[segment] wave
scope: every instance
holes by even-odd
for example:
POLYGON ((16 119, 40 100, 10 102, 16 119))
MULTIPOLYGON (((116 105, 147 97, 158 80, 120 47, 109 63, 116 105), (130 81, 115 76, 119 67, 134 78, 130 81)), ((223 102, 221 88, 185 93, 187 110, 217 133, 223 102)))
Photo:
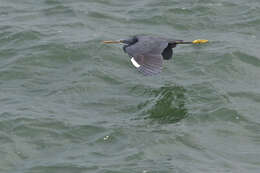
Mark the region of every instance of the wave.
POLYGON ((156 89, 151 90, 150 93, 154 96, 150 98, 152 98, 145 102, 138 105, 138 107, 142 109, 142 114, 144 114, 149 115, 145 118, 148 118, 152 120, 155 120, 161 123, 176 123, 184 119, 188 116, 188 111, 186 107, 185 106, 186 102, 185 95, 186 90, 181 86, 163 86, 162 88, 156 89))

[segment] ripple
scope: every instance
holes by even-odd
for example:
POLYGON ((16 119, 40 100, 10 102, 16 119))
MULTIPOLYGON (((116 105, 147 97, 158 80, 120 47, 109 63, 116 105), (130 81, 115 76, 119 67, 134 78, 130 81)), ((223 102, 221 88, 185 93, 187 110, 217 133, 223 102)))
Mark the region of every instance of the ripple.
POLYGON ((24 31, 12 32, 5 32, 2 37, 2 39, 0 35, 0 41, 2 45, 2 48, 9 50, 8 48, 12 46, 14 50, 22 50, 31 45, 31 46, 37 44, 36 42, 38 42, 44 35, 41 33, 37 31, 31 30, 22 30, 24 31))
POLYGON ((10 136, 6 133, 2 132, 0 132, 0 141, 2 145, 7 144, 13 143, 14 142, 10 136))
POLYGON ((253 66, 259 67, 260 65, 260 58, 255 56, 252 56, 243 52, 237 51, 232 53, 234 54, 233 55, 235 56, 241 61, 245 63, 249 64, 253 66))
MULTIPOLYGON (((105 128, 99 127, 92 125, 75 125, 67 124, 61 121, 58 121, 54 119, 44 118, 40 119, 20 118, 14 118, 16 119, 2 121, 0 122, 2 130, 9 134, 11 133, 16 137, 14 138, 21 137, 31 140, 27 142, 32 145, 36 145, 37 147, 42 149, 46 148, 46 149, 50 147, 61 146, 61 140, 65 143, 68 142, 67 139, 70 139, 71 142, 76 143, 96 141, 104 136, 105 128)), ((12 138, 7 141, 12 142, 12 138)), ((2 138, 5 139, 7 138, 2 138)))
POLYGON ((138 105, 139 108, 143 109, 145 113, 149 115, 148 118, 155 120, 162 123, 176 123, 184 119, 188 116, 188 111, 185 106, 185 92, 186 92, 184 88, 180 86, 167 86, 154 90, 151 91, 151 92, 153 96, 153 99, 149 100, 144 103, 138 105))
POLYGON ((260 101, 260 93, 249 92, 248 90, 248 92, 244 91, 243 93, 243 91, 237 92, 233 91, 235 92, 229 92, 228 94, 233 97, 237 97, 246 98, 250 100, 254 100, 252 101, 259 103, 260 101))
POLYGON ((49 8, 43 10, 43 13, 47 16, 57 16, 55 17, 59 16, 66 17, 64 16, 71 17, 76 17, 76 15, 73 9, 67 6, 60 4, 53 7, 49 8))
POLYGON ((97 170, 97 168, 96 166, 90 167, 84 166, 80 166, 71 164, 67 163, 69 164, 49 164, 41 166, 42 165, 36 166, 31 167, 33 168, 28 169, 29 173, 33 173, 35 172, 39 173, 54 172, 70 173, 74 172, 78 172, 93 171, 97 170))

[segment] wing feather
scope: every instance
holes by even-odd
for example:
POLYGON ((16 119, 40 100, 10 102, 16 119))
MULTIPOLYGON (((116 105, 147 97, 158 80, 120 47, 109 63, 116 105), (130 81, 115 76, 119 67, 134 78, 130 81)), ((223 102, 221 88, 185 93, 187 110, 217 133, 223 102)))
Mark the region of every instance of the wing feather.
POLYGON ((163 60, 162 53, 164 50, 168 45, 168 41, 165 39, 153 37, 145 36, 137 36, 138 41, 135 44, 131 45, 125 47, 124 50, 128 55, 136 61, 136 63, 131 60, 133 64, 137 69, 137 70, 145 75, 154 75, 160 73, 162 69, 162 62, 163 60))
POLYGON ((160 55, 151 55, 147 54, 149 55, 140 55, 136 57, 133 57, 136 62, 139 65, 134 67, 136 67, 138 71, 147 76, 150 75, 154 75, 160 73, 162 69, 162 56, 160 55))

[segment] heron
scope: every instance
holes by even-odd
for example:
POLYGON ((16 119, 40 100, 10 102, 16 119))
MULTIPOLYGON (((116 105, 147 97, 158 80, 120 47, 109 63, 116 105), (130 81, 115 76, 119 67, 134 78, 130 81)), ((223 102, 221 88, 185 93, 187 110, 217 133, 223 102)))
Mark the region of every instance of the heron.
POLYGON ((124 44, 123 48, 124 52, 128 54, 130 58, 130 60, 135 68, 144 75, 147 76, 155 75, 161 72, 162 70, 163 60, 168 60, 172 58, 173 53, 172 49, 176 47, 179 44, 197 44, 206 43, 209 41, 207 40, 200 40, 188 41, 178 40, 161 37, 152 36, 144 35, 136 35, 129 38, 112 41, 103 41, 103 43, 107 44, 120 43, 124 44))

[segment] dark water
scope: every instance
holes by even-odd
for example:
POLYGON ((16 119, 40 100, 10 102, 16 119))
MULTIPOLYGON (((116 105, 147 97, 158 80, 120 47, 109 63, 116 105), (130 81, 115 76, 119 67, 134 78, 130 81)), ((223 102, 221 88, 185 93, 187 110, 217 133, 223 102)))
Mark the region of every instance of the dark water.
POLYGON ((103 173, 198 173, 206 172, 217 173, 224 172, 233 173, 258 173, 260 169, 260 11, 260 0, 151 0, 75 0, 0 0, 0 152, 0 173, 84 173, 88 172, 103 173), (135 70, 119 46, 100 44, 101 40, 123 38, 134 34, 146 34, 168 36, 178 39, 191 40, 200 38, 210 40, 209 44, 199 46, 183 45, 174 49, 174 59, 164 63, 163 73, 152 77, 144 77, 135 70))

